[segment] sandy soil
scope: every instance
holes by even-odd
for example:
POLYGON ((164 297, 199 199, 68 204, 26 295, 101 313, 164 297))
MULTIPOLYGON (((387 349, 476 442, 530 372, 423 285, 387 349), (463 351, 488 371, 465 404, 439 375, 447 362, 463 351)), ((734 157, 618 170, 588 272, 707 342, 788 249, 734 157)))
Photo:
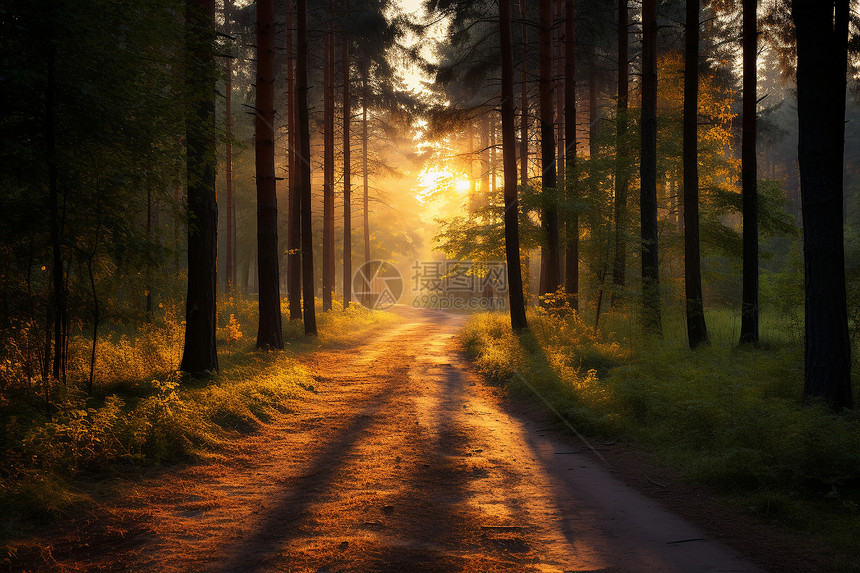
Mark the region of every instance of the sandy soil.
POLYGON ((308 357, 317 379, 314 393, 288 413, 209 461, 151 475, 125 496, 78 520, 47 542, 34 569, 80 571, 238 572, 437 571, 632 571, 759 571, 751 562, 615 477, 572 439, 554 431, 528 408, 511 407, 498 390, 477 379, 458 354, 455 335, 464 317, 427 311, 400 310, 409 320, 350 350, 322 351, 308 357))

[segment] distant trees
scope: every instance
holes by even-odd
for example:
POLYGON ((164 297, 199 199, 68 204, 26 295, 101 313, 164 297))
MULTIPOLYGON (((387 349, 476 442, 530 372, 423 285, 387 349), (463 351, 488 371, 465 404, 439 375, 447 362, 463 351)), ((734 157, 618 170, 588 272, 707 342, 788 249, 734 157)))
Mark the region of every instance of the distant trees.
POLYGON ((215 11, 214 0, 189 0, 186 5, 186 63, 185 68, 187 107, 186 129, 187 195, 189 223, 188 228, 188 282, 186 304, 186 325, 185 340, 180 370, 196 374, 219 369, 215 340, 216 328, 216 297, 217 207, 215 193, 216 159, 215 120, 215 64, 213 54, 213 44, 215 36, 215 11))
POLYGON ((850 352, 845 281, 843 214, 843 174, 844 132, 849 6, 849 1, 792 0, 792 15, 796 30, 797 44, 797 93, 799 128, 798 154, 799 158, 804 232, 803 244, 805 279, 805 397, 823 397, 833 409, 853 406, 850 352))

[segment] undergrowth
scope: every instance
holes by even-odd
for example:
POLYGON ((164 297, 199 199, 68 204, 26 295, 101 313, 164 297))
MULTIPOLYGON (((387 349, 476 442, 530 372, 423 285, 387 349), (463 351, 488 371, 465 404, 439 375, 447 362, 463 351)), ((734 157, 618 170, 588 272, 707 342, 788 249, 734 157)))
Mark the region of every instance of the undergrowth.
POLYGON ((0 524, 0 541, 17 535, 33 524, 67 513, 76 503, 88 500, 81 483, 125 475, 131 469, 186 460, 219 447, 236 435, 254 430, 278 412, 285 412, 308 391, 314 391, 312 375, 296 359, 300 353, 317 348, 349 344, 387 323, 398 320, 394 314, 369 311, 357 305, 318 314, 319 338, 304 337, 301 322, 284 319, 285 350, 280 352, 257 351, 254 347, 256 331, 256 302, 241 298, 220 300, 217 335, 220 371, 204 378, 191 378, 176 371, 181 358, 184 325, 176 308, 165 309, 151 322, 133 331, 116 324, 99 342, 92 396, 84 392, 89 371, 89 342, 82 335, 72 338, 67 384, 50 386, 50 403, 46 403, 39 381, 25 376, 25 369, 8 357, 0 372, 0 449, 4 458, 0 473, 0 514, 7 516, 0 524))
MULTIPOLYGON (((682 314, 667 312, 662 340, 642 335, 632 318, 617 312, 604 321, 599 332, 574 313, 543 311, 529 317, 530 328, 518 335, 511 331, 508 315, 487 313, 471 316, 461 333, 461 342, 480 371, 518 396, 530 393, 515 373, 524 376, 572 425, 585 432, 615 440, 624 440, 647 447, 691 481, 707 485, 750 512, 824 539, 844 555, 860 555, 860 424, 860 416, 853 411, 835 415, 820 403, 802 404, 802 346, 782 316, 765 316, 761 346, 737 348, 737 317, 727 312, 709 312, 710 345, 691 352, 686 345, 682 314)), ((860 570, 860 562, 844 557, 833 567, 842 570, 860 570)))

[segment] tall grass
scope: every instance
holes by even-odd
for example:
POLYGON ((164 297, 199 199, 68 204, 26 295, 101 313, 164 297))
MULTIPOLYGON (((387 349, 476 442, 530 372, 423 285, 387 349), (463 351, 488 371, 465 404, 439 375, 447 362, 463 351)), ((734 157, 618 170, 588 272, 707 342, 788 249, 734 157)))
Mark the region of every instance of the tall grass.
POLYGON ((57 514, 82 497, 74 483, 82 476, 121 474, 130 468, 190 458, 269 421, 275 413, 288 411, 313 385, 313 375, 301 364, 299 354, 316 348, 349 343, 398 318, 387 313, 373 312, 356 306, 319 315, 320 337, 311 340, 303 336, 301 323, 284 317, 286 349, 278 353, 254 350, 256 331, 256 301, 234 296, 219 301, 217 341, 219 348, 220 371, 204 378, 190 378, 175 371, 181 358, 184 325, 176 308, 165 308, 153 321, 134 329, 116 324, 99 341, 93 395, 83 392, 89 371, 89 342, 82 334, 71 341, 68 383, 51 387, 51 403, 46 405, 36 382, 23 378, 23 367, 7 360, 0 389, 0 445, 4 460, 0 470, 0 514, 8 517, 0 525, 0 538, 14 534, 24 519, 41 519, 57 514))
MULTIPOLYGON (((616 440, 626 440, 650 448, 685 477, 735 498, 748 510, 815 535, 824 535, 833 546, 849 555, 860 555, 860 428, 860 417, 855 413, 832 414, 822 403, 802 404, 802 352, 795 317, 769 312, 762 319, 762 344, 757 347, 737 347, 740 317, 729 311, 708 311, 707 319, 712 344, 692 351, 687 348, 682 309, 666 309, 663 339, 644 335, 635 318, 616 311, 604 318, 599 332, 575 315, 566 317, 544 312, 530 316, 530 330, 516 336, 510 329, 507 315, 485 314, 471 316, 460 337, 466 350, 481 371, 517 394, 527 392, 512 373, 519 372, 564 416, 581 430, 616 440)), ((860 570, 860 563, 848 559, 840 566, 860 570)))

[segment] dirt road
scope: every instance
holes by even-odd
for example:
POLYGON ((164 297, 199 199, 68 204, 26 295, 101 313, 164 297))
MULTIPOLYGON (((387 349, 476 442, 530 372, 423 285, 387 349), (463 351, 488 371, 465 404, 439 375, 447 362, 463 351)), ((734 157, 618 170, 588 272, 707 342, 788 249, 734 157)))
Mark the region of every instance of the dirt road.
POLYGON ((427 311, 401 310, 409 319, 353 350, 319 352, 310 359, 318 375, 314 395, 293 412, 242 441, 231 455, 169 473, 144 484, 114 515, 137 515, 144 527, 124 532, 123 542, 92 538, 88 558, 65 563, 73 570, 194 571, 221 572, 305 571, 319 572, 354 571, 756 571, 755 567, 657 504, 619 482, 566 439, 555 437, 537 422, 508 413, 495 390, 476 378, 458 356, 454 337, 463 317, 427 311))

